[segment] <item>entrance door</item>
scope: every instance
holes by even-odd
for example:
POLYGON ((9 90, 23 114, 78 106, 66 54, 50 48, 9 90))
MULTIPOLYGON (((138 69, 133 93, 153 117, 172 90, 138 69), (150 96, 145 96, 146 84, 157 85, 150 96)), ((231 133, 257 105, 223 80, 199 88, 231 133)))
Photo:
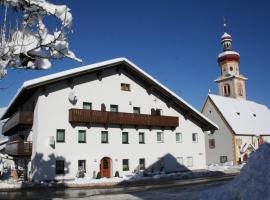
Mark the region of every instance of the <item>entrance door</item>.
POLYGON ((101 160, 100 165, 101 177, 105 177, 110 178, 111 176, 111 159, 107 157, 105 157, 101 160))

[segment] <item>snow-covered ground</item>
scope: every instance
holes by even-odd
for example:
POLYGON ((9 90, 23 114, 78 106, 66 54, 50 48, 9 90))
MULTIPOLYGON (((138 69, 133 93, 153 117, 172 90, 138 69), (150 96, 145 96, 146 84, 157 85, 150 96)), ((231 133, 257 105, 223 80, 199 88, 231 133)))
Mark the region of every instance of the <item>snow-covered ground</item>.
POLYGON ((222 173, 215 171, 201 171, 193 172, 189 171, 187 172, 181 172, 166 174, 165 173, 153 174, 150 176, 145 177, 142 173, 121 177, 106 178, 96 179, 86 177, 84 178, 77 178, 73 180, 69 180, 54 182, 55 181, 47 182, 27 182, 15 181, 11 179, 0 180, 0 189, 15 189, 29 187, 27 188, 36 187, 49 187, 56 186, 60 185, 60 186, 64 185, 70 187, 96 186, 110 186, 117 185, 120 183, 130 183, 147 181, 149 182, 154 181, 167 180, 165 181, 174 180, 182 180, 195 178, 208 177, 222 175, 222 173))
POLYGON ((223 186, 218 188, 206 190, 202 195, 201 199, 204 200, 212 199, 227 200, 239 199, 240 200, 270 200, 270 188, 269 190, 270 182, 270 143, 265 143, 259 147, 256 151, 252 153, 246 165, 242 169, 239 176, 234 179, 234 180, 223 186))

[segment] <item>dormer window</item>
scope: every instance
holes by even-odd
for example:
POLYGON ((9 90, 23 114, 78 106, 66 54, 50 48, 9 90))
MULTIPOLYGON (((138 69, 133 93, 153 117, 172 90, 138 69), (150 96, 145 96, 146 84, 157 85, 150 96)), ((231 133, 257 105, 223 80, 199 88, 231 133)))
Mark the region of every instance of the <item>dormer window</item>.
POLYGON ((230 67, 230 71, 233 71, 233 67, 230 67))
POLYGON ((124 91, 130 91, 130 84, 125 83, 121 83, 121 90, 124 91))

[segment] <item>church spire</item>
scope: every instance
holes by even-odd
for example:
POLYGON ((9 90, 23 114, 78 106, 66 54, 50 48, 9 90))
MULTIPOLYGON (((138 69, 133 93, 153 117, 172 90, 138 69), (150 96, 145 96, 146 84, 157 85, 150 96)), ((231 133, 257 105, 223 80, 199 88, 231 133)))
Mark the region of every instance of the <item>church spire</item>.
POLYGON ((238 99, 246 99, 246 95, 245 82, 248 79, 244 77, 244 76, 240 74, 239 66, 240 58, 240 54, 232 49, 232 37, 229 33, 228 35, 226 28, 227 28, 226 20, 224 20, 224 33, 221 38, 221 43, 223 48, 223 52, 218 55, 218 63, 220 67, 221 71, 220 77, 216 80, 214 81, 218 83, 219 89, 219 95, 238 99))

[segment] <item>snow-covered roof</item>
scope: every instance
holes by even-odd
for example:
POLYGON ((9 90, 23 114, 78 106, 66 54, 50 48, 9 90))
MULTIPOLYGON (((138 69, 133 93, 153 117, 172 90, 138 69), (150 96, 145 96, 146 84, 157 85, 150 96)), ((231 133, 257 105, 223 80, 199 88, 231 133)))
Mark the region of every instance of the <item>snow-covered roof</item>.
POLYGON ((194 113, 197 119, 199 118, 200 121, 204 121, 208 124, 211 129, 218 129, 218 126, 213 122, 202 114, 180 97, 165 86, 151 76, 136 65, 127 59, 125 58, 115 58, 117 59, 113 59, 93 64, 68 70, 34 79, 24 82, 23 84, 12 99, 6 110, 6 111, 3 116, 3 118, 7 117, 5 116, 16 100, 21 94, 25 90, 29 88, 31 88, 43 85, 50 82, 61 80, 80 74, 87 73, 95 70, 107 68, 113 66, 117 64, 126 63, 125 67, 129 67, 143 75, 150 80, 174 97, 182 104, 189 109, 194 113))
POLYGON ((218 58, 222 57, 226 55, 235 55, 240 56, 240 54, 239 53, 234 51, 228 50, 229 51, 225 51, 219 54, 218 57, 218 58))
POLYGON ((231 38, 231 35, 226 32, 222 35, 221 39, 222 38, 231 38))
POLYGON ((264 105, 252 101, 233 99, 233 98, 210 94, 209 97, 213 102, 225 119, 230 126, 233 130, 235 134, 244 135, 270 135, 270 112, 268 108, 264 105))

